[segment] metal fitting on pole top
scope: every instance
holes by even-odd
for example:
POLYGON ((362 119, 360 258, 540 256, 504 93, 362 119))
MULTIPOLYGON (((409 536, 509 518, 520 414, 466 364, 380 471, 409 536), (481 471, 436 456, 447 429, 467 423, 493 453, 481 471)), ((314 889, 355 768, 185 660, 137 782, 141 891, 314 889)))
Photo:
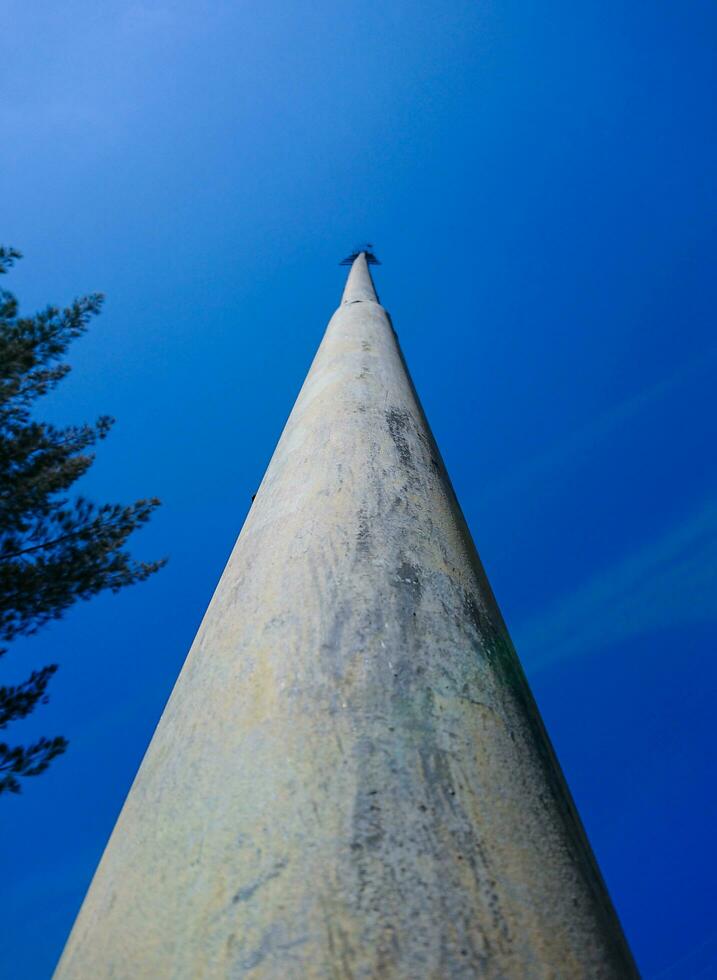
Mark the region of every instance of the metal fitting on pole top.
POLYGON ((380 265, 381 263, 374 254, 373 250, 374 246, 370 243, 365 243, 353 251, 338 264, 344 266, 350 266, 361 253, 365 254, 366 260, 368 265, 380 265))

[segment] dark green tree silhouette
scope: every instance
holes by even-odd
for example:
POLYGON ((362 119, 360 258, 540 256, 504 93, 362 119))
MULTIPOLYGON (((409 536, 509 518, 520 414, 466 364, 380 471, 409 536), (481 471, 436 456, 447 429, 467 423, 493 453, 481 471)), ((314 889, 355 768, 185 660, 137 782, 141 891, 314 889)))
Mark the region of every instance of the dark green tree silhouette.
MULTIPOLYGON (((89 449, 108 434, 114 420, 104 415, 94 423, 61 428, 34 420, 34 401, 54 388, 71 369, 62 359, 72 341, 84 333, 91 318, 100 312, 103 297, 98 293, 78 299, 65 309, 50 307, 31 317, 19 317, 17 299, 10 293, 0 289, 0 644, 0 656, 7 652, 7 643, 20 636, 33 634, 48 621, 59 618, 70 605, 107 589, 114 591, 147 578, 164 564, 164 560, 146 563, 134 561, 124 546, 132 532, 146 522, 159 502, 156 498, 139 500, 129 506, 114 504, 95 505, 82 497, 68 499, 69 488, 89 469, 95 456, 89 449)), ((0 792, 20 792, 21 778, 40 774, 68 746, 65 738, 58 736, 15 747, 0 742, 0 792)), ((19 685, 0 687, 0 730, 25 717, 47 699, 46 688, 57 667, 53 664, 35 671, 19 685)), ((0 273, 5 273, 21 255, 16 250, 0 247, 0 273)))

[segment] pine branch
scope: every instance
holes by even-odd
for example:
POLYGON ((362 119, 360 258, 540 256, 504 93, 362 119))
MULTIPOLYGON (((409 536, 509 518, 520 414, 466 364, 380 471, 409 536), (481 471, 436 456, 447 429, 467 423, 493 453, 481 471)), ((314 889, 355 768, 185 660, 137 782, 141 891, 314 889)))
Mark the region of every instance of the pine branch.
POLYGON ((38 703, 47 703, 48 698, 45 692, 49 681, 57 669, 57 665, 49 665, 38 671, 33 671, 28 679, 18 685, 0 687, 0 729, 5 728, 10 721, 18 720, 29 715, 38 703))
MULTIPOLYGON (((84 334, 91 319, 100 312, 103 298, 99 293, 79 298, 63 309, 52 305, 32 316, 18 316, 18 302, 12 294, 0 289, 0 641, 31 634, 78 602, 106 590, 115 591, 147 578, 161 567, 166 561, 136 562, 125 547, 128 537, 148 520, 159 501, 143 499, 129 505, 95 505, 80 497, 69 503, 65 494, 91 466, 95 456, 86 450, 107 435, 113 420, 104 415, 93 425, 59 428, 33 418, 35 403, 64 379, 71 368, 62 360, 73 340, 84 334)), ((68 745, 60 736, 24 746, 0 745, 0 792, 20 792, 22 778, 40 774, 68 745)), ((32 672, 21 684, 0 686, 0 729, 24 718, 47 699, 46 688, 57 667, 53 665, 32 672)), ((21 255, 15 249, 0 247, 0 274, 7 272, 21 255)))
POLYGON ((47 769, 51 761, 66 751, 68 744, 66 739, 58 736, 51 739, 44 737, 26 747, 18 746, 12 748, 6 744, 0 742, 0 773, 6 773, 0 779, 0 795, 4 792, 18 793, 22 790, 18 777, 27 777, 39 775, 47 769))
MULTIPOLYGON (((97 524, 97 521, 90 521, 86 525, 53 540, 44 542, 10 553, 0 553, 0 562, 7 562, 34 552, 45 550, 87 534, 92 530, 98 532, 122 526, 122 519, 127 520, 124 512, 117 520, 97 524)), ((155 506, 159 505, 159 500, 155 498, 150 501, 139 501, 134 507, 147 503, 155 506)))

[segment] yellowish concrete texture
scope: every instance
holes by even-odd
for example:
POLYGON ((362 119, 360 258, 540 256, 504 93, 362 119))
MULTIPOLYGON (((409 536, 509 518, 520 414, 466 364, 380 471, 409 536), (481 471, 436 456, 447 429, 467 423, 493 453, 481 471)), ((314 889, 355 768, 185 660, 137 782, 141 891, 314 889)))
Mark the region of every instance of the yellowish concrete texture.
POLYGON ((342 302, 327 331, 94 878, 57 970, 57 980, 236 978, 355 980, 362 978, 611 978, 636 976, 635 969, 408 374, 387 314, 377 302, 364 253, 354 261, 342 302))

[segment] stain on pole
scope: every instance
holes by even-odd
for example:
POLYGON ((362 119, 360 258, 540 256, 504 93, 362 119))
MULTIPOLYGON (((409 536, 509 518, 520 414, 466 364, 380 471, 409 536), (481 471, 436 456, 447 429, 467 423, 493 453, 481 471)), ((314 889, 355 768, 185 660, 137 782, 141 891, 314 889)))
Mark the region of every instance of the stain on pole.
POLYGON ((57 968, 57 980, 239 978, 342 980, 450 978, 626 978, 638 974, 408 373, 389 317, 378 301, 364 251, 352 258, 341 305, 333 316, 117 823, 57 968))

